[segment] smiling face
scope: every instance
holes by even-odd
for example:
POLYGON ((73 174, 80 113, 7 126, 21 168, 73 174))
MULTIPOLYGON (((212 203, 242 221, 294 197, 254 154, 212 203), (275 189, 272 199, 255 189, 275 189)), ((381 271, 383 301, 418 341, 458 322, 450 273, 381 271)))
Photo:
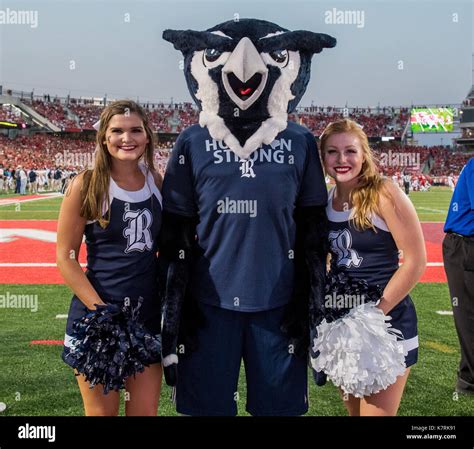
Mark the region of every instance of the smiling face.
POLYGON ((105 143, 110 154, 114 159, 122 161, 130 161, 139 160, 144 153, 149 140, 145 131, 142 120, 136 112, 129 114, 117 114, 112 117, 108 125, 105 137, 106 139, 105 143))
POLYGON ((343 183, 353 181, 360 175, 364 159, 364 154, 361 142, 356 134, 349 132, 344 132, 331 135, 325 143, 323 161, 327 173, 331 176, 338 182, 343 183))

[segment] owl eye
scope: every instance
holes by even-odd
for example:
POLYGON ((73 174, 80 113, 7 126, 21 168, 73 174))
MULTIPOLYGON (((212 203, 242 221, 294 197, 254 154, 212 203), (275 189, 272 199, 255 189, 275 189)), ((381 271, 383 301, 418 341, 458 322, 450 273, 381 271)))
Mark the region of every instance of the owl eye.
POLYGON ((222 53, 215 49, 209 48, 204 51, 204 57, 205 61, 210 63, 214 62, 220 57, 222 53))
POLYGON ((276 62, 280 64, 284 64, 287 61, 288 57, 288 51, 286 50, 278 50, 270 52, 270 54, 271 58, 276 62))

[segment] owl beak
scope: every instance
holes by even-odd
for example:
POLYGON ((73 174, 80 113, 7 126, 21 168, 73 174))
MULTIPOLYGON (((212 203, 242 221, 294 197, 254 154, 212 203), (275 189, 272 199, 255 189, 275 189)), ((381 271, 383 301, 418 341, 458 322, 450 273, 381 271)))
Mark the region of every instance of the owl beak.
POLYGON ((268 76, 268 70, 256 48, 248 37, 244 37, 239 42, 228 59, 222 70, 222 78, 224 87, 231 100, 242 110, 248 109, 261 95, 265 87, 268 76))

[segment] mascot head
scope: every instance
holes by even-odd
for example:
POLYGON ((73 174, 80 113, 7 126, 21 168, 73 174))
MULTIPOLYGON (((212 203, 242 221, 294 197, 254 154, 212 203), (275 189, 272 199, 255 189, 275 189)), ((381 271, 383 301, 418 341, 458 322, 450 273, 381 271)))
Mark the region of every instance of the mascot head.
POLYGON ((225 142, 233 152, 244 159, 263 144, 270 144, 280 132, 287 127, 288 114, 294 110, 304 93, 309 82, 312 55, 336 45, 336 40, 329 35, 304 31, 290 31, 270 22, 253 19, 241 19, 220 24, 205 31, 182 30, 165 30, 163 34, 164 39, 174 44, 175 48, 183 53, 185 75, 189 90, 200 111, 199 125, 208 127, 211 137, 225 142))

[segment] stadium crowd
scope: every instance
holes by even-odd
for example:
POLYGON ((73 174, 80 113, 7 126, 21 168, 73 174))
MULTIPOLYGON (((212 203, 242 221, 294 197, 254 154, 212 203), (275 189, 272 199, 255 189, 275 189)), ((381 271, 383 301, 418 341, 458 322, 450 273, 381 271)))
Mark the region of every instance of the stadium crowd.
MULTIPOLYGON (((20 136, 14 139, 10 139, 0 134, 0 192, 17 193, 26 194, 27 192, 34 193, 40 191, 64 191, 68 180, 74 175, 93 164, 95 143, 76 139, 68 139, 48 134, 38 134, 30 136, 20 136), (21 188, 23 179, 25 183, 25 189, 21 188)), ((160 173, 164 175, 172 142, 160 143, 155 152, 155 166, 160 173)))
MULTIPOLYGON (((316 135, 320 135, 324 129, 329 123, 348 116, 362 126, 369 136, 389 136, 400 137, 407 123, 409 115, 408 108, 338 108, 331 106, 325 107, 304 107, 291 114, 290 119, 307 127, 316 135)), ((98 120, 103 106, 95 105, 89 100, 68 99, 64 104, 57 97, 52 100, 48 95, 42 98, 31 101, 22 100, 29 104, 39 113, 47 118, 62 129, 74 128, 91 129, 98 120)), ((178 133, 187 127, 198 122, 198 110, 190 103, 177 103, 173 104, 155 103, 142 103, 143 107, 148 110, 152 127, 155 131, 163 133, 178 133)))
MULTIPOLYGON (((22 194, 26 191, 63 190, 69 178, 93 163, 95 145, 93 141, 73 139, 46 133, 38 133, 28 136, 18 136, 12 140, 0 134, 0 191, 16 191, 22 194)), ((374 144, 373 149, 379 161, 379 168, 385 176, 391 177, 403 186, 403 178, 412 177, 413 189, 429 187, 432 183, 450 185, 471 155, 439 146, 429 147, 403 146, 395 142, 374 144)), ((408 123, 410 114, 409 108, 380 107, 372 108, 340 108, 333 106, 312 106, 298 108, 289 119, 309 128, 318 137, 328 124, 344 117, 349 117, 357 122, 370 137, 390 136, 400 137, 408 123)), ((92 130, 104 106, 97 105, 97 99, 61 98, 44 95, 36 98, 20 98, 24 102, 63 130, 92 130)), ((148 112, 152 128, 160 134, 155 153, 155 166, 164 175, 174 136, 199 120, 198 110, 190 103, 147 103, 141 104, 148 112)), ((18 118, 18 109, 8 105, 0 105, 0 121, 18 118)))
MULTIPOLYGON (((73 139, 43 133, 30 136, 19 136, 12 140, 0 134, 0 165, 1 191, 21 191, 21 183, 17 184, 17 178, 23 177, 22 170, 27 175, 26 188, 30 192, 46 190, 62 191, 69 177, 93 164, 95 142, 73 139), (34 180, 30 183, 30 173, 35 172, 31 177, 34 180)), ((408 173, 413 177, 425 176, 428 182, 449 185, 449 177, 456 177, 471 155, 467 153, 451 151, 441 146, 430 147, 410 146, 402 147, 396 143, 374 144, 373 149, 378 159, 381 172, 386 176, 391 177, 401 183, 402 177, 408 173)), ((155 151, 155 166, 163 176, 174 141, 166 141, 160 140, 155 151)))
POLYGON ((12 122, 16 123, 19 119, 18 112, 17 114, 18 109, 16 112, 14 107, 10 105, 0 105, 0 121, 5 121, 12 122))

